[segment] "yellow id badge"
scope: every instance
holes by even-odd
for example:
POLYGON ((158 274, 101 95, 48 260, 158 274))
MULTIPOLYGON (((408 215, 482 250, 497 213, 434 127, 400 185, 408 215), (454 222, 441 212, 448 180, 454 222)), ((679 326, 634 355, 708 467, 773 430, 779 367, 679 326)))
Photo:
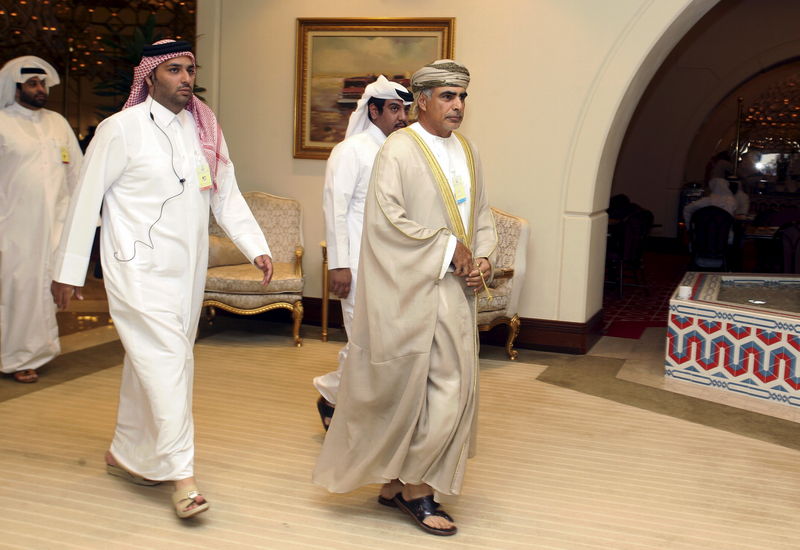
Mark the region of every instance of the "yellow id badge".
POLYGON ((462 204, 467 200, 466 194, 466 190, 463 182, 460 176, 456 176, 454 179, 454 194, 457 204, 462 204))
POLYGON ((60 150, 61 162, 64 164, 69 164, 70 162, 70 157, 68 149, 65 147, 61 147, 60 150))
POLYGON ((209 167, 205 161, 197 165, 197 173, 199 185, 199 190, 204 190, 210 188, 212 185, 212 180, 209 167))

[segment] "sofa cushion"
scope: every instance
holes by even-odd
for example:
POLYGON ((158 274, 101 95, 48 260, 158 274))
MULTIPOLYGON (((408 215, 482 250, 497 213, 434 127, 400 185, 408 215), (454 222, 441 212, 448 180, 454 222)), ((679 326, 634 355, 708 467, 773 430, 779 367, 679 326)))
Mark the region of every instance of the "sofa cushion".
POLYGON ((265 287, 259 284, 263 277, 261 270, 251 264, 226 265, 209 268, 205 287, 206 291, 237 294, 302 294, 303 288, 303 279, 296 276, 294 263, 273 262, 274 273, 270 284, 265 287))
POLYGON ((223 236, 209 235, 209 252, 208 267, 227 266, 241 264, 248 264, 249 261, 229 238, 223 236))

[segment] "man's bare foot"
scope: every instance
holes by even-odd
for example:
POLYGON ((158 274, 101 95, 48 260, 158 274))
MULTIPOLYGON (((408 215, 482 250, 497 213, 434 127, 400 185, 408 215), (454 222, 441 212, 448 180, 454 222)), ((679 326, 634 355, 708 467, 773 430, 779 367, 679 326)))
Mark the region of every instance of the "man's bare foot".
MULTIPOLYGON (((182 480, 177 480, 174 482, 175 488, 175 493, 180 492, 185 493, 194 490, 196 491, 196 481, 194 477, 190 477, 182 480)), ((202 494, 197 493, 186 506, 183 507, 183 511, 187 513, 207 503, 206 500, 202 494)))
MULTIPOLYGON (((402 497, 406 502, 433 495, 433 490, 428 484, 415 485, 405 484, 402 490, 402 497)), ((445 530, 451 529, 456 527, 455 523, 442 516, 436 515, 429 515, 422 520, 424 524, 434 529, 445 530)))
POLYGON ((380 493, 379 493, 382 498, 387 500, 391 500, 398 494, 402 492, 403 486, 399 479, 395 479, 381 486, 380 493))
POLYGON ((13 377, 17 382, 24 383, 32 383, 37 382, 39 377, 37 372, 32 369, 24 369, 26 370, 17 371, 13 373, 13 377))
POLYGON ((111 453, 110 451, 106 451, 105 454, 105 463, 113 466, 119 466, 119 464, 111 453))

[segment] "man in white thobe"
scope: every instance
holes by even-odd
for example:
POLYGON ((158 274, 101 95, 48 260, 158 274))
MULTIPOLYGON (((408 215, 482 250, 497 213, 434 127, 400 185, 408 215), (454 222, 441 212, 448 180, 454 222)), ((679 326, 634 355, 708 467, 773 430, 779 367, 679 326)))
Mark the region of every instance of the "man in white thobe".
POLYGON ((208 509, 208 502, 198 490, 194 480, 194 443, 192 414, 193 348, 201 307, 207 268, 209 206, 218 222, 241 251, 264 272, 262 284, 268 284, 273 270, 266 239, 239 191, 225 141, 212 111, 194 96, 195 61, 188 42, 167 40, 145 47, 140 65, 136 67, 131 93, 123 110, 101 123, 88 150, 79 185, 70 210, 57 257, 53 295, 59 307, 66 307, 76 287, 83 285, 97 214, 102 203, 101 255, 109 309, 125 350, 116 430, 106 459, 108 472, 141 485, 175 481, 173 503, 179 518, 189 517, 208 509))
POLYGON ((457 530, 454 520, 439 507, 433 494, 456 495, 461 491, 467 458, 474 449, 478 395, 478 344, 476 324, 476 292, 485 290, 497 237, 483 182, 480 160, 473 146, 456 131, 463 120, 469 73, 463 65, 450 60, 437 60, 414 73, 411 83, 420 121, 388 137, 375 159, 367 195, 359 263, 359 278, 349 353, 343 371, 337 406, 312 478, 332 492, 347 492, 367 484, 383 482, 378 501, 406 512, 426 533, 452 536, 457 530))
MULTIPOLYGON (((367 86, 349 120, 345 139, 334 147, 327 162, 323 195, 323 206, 328 254, 329 290, 340 299, 344 327, 349 339, 353 315, 365 199, 375 156, 388 135, 407 126, 406 106, 411 103, 412 96, 405 87, 380 75, 376 81, 367 86)), ((339 364, 337 370, 314 378, 313 383, 321 395, 316 404, 326 431, 334 411, 343 365, 346 359, 349 343, 339 351, 339 364)))
POLYGON ((55 306, 49 292, 49 286, 52 279, 52 258, 59 241, 71 193, 76 186, 82 158, 82 154, 72 129, 62 115, 45 109, 50 87, 59 84, 58 74, 50 64, 36 56, 24 56, 8 61, 0 71, 0 177, 3 183, 0 187, 0 371, 12 375, 15 380, 25 383, 36 382, 38 378, 37 370, 60 353, 55 306))

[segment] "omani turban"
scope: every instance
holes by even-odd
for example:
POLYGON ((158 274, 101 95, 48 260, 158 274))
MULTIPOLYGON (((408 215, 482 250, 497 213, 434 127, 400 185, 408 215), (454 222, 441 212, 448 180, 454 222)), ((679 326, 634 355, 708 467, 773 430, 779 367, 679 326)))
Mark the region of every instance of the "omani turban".
POLYGON ((470 80, 470 74, 465 66, 455 61, 447 59, 441 59, 424 66, 412 75, 411 84, 413 93, 429 88, 450 86, 467 88, 470 80))

